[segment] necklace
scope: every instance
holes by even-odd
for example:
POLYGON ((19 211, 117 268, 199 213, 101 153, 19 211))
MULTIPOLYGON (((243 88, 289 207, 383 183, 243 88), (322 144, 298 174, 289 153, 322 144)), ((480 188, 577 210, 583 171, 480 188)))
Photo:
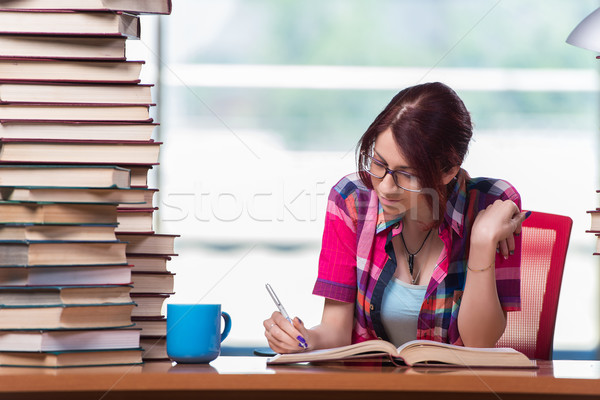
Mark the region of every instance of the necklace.
POLYGON ((405 249, 408 254, 408 263, 409 271, 412 281, 413 285, 418 277, 418 276, 420 272, 419 268, 419 273, 418 272, 417 277, 413 277, 414 263, 414 256, 418 254, 421 251, 430 235, 432 231, 430 229, 418 250, 416 252, 412 253, 409 251, 406 245, 402 232, 400 233, 401 239, 405 249))

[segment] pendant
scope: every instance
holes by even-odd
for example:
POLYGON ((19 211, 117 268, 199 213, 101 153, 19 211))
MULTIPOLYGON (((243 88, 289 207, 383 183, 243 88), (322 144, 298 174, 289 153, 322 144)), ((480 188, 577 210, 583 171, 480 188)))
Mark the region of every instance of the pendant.
POLYGON ((414 261, 414 254, 409 254, 408 258, 408 262, 409 272, 412 278, 413 273, 414 261))

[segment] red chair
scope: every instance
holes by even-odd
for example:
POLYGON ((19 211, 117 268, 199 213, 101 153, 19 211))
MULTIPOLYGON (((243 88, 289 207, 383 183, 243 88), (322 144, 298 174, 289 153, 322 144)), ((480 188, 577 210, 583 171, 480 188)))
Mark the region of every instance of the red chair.
POLYGON ((524 223, 522 230, 521 275, 521 311, 508 312, 507 325, 505 332, 495 347, 511 347, 523 353, 532 359, 551 360, 556 317, 560 290, 564 266, 572 225, 572 219, 565 216, 537 212, 533 212, 524 223))

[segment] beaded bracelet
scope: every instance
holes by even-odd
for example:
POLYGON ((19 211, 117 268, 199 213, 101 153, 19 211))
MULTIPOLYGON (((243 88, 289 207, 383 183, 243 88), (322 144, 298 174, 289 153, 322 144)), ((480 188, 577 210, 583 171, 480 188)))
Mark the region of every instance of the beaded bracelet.
POLYGON ((490 265, 481 269, 474 269, 468 266, 468 263, 466 268, 472 271, 479 272, 485 271, 489 269, 494 266, 494 263, 491 263, 490 265))

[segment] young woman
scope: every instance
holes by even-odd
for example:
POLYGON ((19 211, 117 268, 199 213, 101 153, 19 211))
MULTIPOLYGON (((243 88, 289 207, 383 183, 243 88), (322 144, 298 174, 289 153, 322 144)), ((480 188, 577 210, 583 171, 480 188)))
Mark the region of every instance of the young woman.
POLYGON ((520 225, 528 215, 520 211, 520 196, 507 181, 485 178, 472 178, 461 168, 472 134, 470 115, 458 95, 445 84, 428 83, 407 88, 398 93, 364 133, 357 147, 358 173, 346 176, 335 185, 329 196, 317 281, 313 293, 326 298, 321 323, 308 330, 298 317, 290 324, 278 311, 264 321, 265 335, 271 348, 279 353, 286 353, 340 346, 371 339, 385 339, 398 346, 409 340, 424 339, 475 347, 493 347, 505 329, 507 311, 520 309, 520 225))

